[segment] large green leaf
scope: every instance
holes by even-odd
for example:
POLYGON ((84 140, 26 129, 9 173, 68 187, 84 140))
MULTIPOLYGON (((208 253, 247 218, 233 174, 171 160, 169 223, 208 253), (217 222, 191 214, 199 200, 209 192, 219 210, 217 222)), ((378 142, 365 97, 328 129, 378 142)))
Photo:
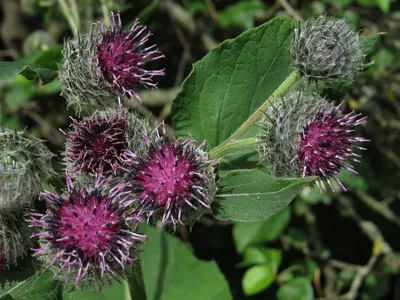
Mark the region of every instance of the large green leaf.
POLYGON ((0 80, 7 80, 15 78, 19 74, 29 79, 32 79, 38 76, 41 80, 43 84, 48 83, 52 81, 56 78, 58 74, 56 71, 45 68, 41 66, 23 63, 18 62, 14 62, 0 61, 0 80))
POLYGON ((223 220, 231 219, 231 220, 248 222, 261 220, 265 219, 281 210, 289 204, 305 184, 312 182, 315 178, 311 177, 303 178, 290 178, 286 179, 274 177, 259 170, 238 170, 229 172, 221 178, 219 183, 220 187, 217 193, 213 211, 216 218, 223 220))
POLYGON ((226 41, 206 55, 203 59, 196 63, 191 73, 182 85, 182 90, 174 101, 172 111, 172 120, 179 136, 186 136, 190 133, 198 140, 207 140, 207 148, 211 149, 223 142, 280 86, 293 70, 291 57, 289 53, 292 32, 297 22, 285 17, 278 17, 258 27, 246 31, 234 39, 226 41))
POLYGON ((273 241, 279 237, 280 235, 286 228, 289 223, 291 214, 289 207, 288 207, 273 215, 267 219, 263 221, 257 222, 248 222, 236 223, 233 230, 233 235, 237 251, 240 253, 244 251, 249 245, 273 241))
POLYGON ((62 284, 54 279, 53 273, 49 270, 45 271, 39 271, 32 276, 26 279, 15 284, 10 288, 0 294, 0 299, 5 300, 39 300, 37 299, 46 300, 57 300, 61 298, 62 292, 62 284))
POLYGON ((143 273, 148 300, 185 300, 189 299, 194 300, 212 299, 219 300, 232 299, 227 282, 219 270, 216 262, 208 262, 197 259, 191 252, 186 245, 173 236, 163 231, 159 231, 153 228, 141 224, 140 228, 148 237, 148 243, 141 254, 143 273))

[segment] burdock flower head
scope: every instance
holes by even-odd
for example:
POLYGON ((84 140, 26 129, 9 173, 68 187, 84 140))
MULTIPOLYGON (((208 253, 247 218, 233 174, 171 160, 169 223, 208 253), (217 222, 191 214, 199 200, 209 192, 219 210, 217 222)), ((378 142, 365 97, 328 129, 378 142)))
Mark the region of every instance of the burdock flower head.
POLYGON ((28 250, 30 245, 29 240, 30 230, 27 223, 23 220, 23 216, 19 213, 12 215, 0 215, 0 270, 5 269, 17 263, 17 260, 23 256, 28 250))
POLYGON ((126 264, 134 262, 136 258, 131 256, 131 251, 145 240, 145 236, 135 233, 136 228, 141 219, 131 207, 132 201, 131 196, 123 191, 127 184, 110 185, 111 178, 105 179, 100 176, 96 176, 94 185, 90 188, 83 187, 75 189, 69 176, 66 176, 67 186, 62 195, 58 194, 54 189, 52 193, 47 191, 41 194, 41 199, 45 200, 48 208, 46 214, 36 213, 30 213, 28 222, 40 231, 32 236, 39 238, 40 248, 34 250, 35 256, 39 256, 44 263, 50 265, 57 278, 63 280, 68 284, 73 283, 78 286, 85 284, 101 288, 102 284, 111 278, 121 275, 126 264))
POLYGON ((147 46, 146 44, 152 34, 146 31, 146 26, 139 25, 138 19, 130 29, 123 29, 119 14, 111 14, 110 21, 112 27, 108 28, 102 23, 97 23, 92 29, 90 34, 79 35, 75 38, 64 43, 63 54, 64 58, 60 66, 60 81, 62 93, 67 98, 68 106, 72 105, 80 111, 84 107, 101 107, 109 103, 110 96, 114 94, 126 96, 130 98, 135 97, 141 100, 137 93, 140 86, 151 88, 157 85, 153 80, 155 76, 164 76, 164 70, 151 70, 146 67, 148 63, 163 57, 156 45, 147 46))
POLYGON ((313 79, 323 80, 327 82, 343 82, 351 79, 355 76, 356 72, 364 68, 364 56, 362 44, 360 42, 358 34, 345 19, 337 19, 333 17, 323 16, 316 18, 312 18, 308 20, 295 29, 291 52, 295 66, 306 76, 313 79))
POLYGON ((24 132, 18 132, 1 127, 0 132, 0 213, 9 213, 17 211, 30 205, 39 194, 41 189, 41 182, 46 181, 55 173, 52 168, 51 160, 54 155, 50 152, 42 140, 36 138, 24 132))
POLYGON ((74 174, 77 173, 90 174, 107 172, 111 172, 115 175, 120 171, 123 161, 123 155, 130 145, 135 145, 135 151, 142 155, 147 147, 142 135, 147 133, 149 128, 147 119, 142 119, 134 113, 130 113, 125 109, 111 109, 104 111, 96 111, 92 116, 87 117, 80 121, 72 119, 72 129, 66 133, 66 149, 64 153, 66 168, 66 172, 74 174))
POLYGON ((130 151, 125 153, 126 163, 131 169, 131 181, 133 186, 132 191, 136 194, 137 200, 136 205, 142 213, 147 214, 147 221, 151 218, 155 221, 161 221, 161 226, 170 223, 175 228, 180 224, 192 226, 199 218, 211 209, 210 205, 213 200, 216 190, 215 176, 213 168, 206 152, 201 150, 205 143, 198 145, 194 139, 190 137, 184 141, 178 139, 171 143, 165 135, 165 127, 162 136, 157 126, 155 141, 151 141, 150 138, 146 137, 149 148, 147 155, 140 156, 130 151))
POLYGON ((335 107, 330 104, 321 96, 298 92, 291 92, 272 105, 268 110, 265 117, 260 121, 259 144, 258 148, 262 163, 269 167, 272 174, 283 177, 318 176, 316 183, 320 189, 325 189, 324 180, 334 189, 331 181, 331 177, 340 185, 342 189, 346 190, 337 177, 342 166, 355 173, 351 161, 359 162, 356 157, 360 157, 352 150, 357 149, 365 150, 354 143, 368 141, 363 138, 355 137, 355 126, 362 124, 366 121, 366 117, 360 118, 360 114, 350 113, 343 115, 340 108, 343 103, 335 107))

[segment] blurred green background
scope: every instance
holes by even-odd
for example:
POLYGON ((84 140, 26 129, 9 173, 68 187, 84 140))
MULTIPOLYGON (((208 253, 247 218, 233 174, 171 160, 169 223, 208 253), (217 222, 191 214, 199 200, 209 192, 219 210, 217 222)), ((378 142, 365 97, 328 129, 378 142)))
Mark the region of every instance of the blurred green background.
MULTIPOLYGON (((263 23, 278 15, 285 15, 304 20, 314 15, 328 14, 346 18, 359 30, 367 34, 384 32, 368 59, 374 61, 373 65, 357 75, 351 88, 346 96, 347 110, 354 109, 368 116, 367 125, 360 129, 359 135, 371 139, 362 155, 362 162, 356 166, 360 176, 344 171, 341 180, 348 188, 349 192, 321 193, 316 189, 304 189, 289 207, 264 222, 248 223, 222 223, 208 216, 190 232, 184 228, 176 234, 183 242, 190 243, 198 259, 215 260, 226 278, 235 299, 361 299, 365 300, 384 299, 400 299, 400 149, 400 2, 387 0, 329 0, 311 1, 289 0, 249 0, 235 1, 213 0, 152 1, 106 0, 2 0, 0 8, 0 60, 38 64, 56 70, 61 57, 63 38, 72 36, 73 29, 88 30, 93 22, 105 19, 110 11, 120 11, 124 24, 130 24, 137 16, 153 33, 152 42, 156 43, 167 58, 154 63, 154 68, 166 68, 166 76, 159 80, 159 88, 150 95, 145 91, 141 94, 145 101, 140 110, 145 116, 151 111, 153 120, 164 119, 169 122, 172 102, 183 80, 189 73, 193 64, 224 40, 235 37, 245 30, 263 23)), ((63 147, 64 137, 59 128, 66 129, 74 112, 67 109, 57 81, 42 86, 39 80, 29 81, 20 75, 11 81, 0 81, 0 121, 2 126, 17 129, 27 128, 30 133, 47 140, 50 150, 58 154, 63 147)), ((102 296, 82 294, 75 299, 121 299, 124 287, 118 283, 102 296)), ((52 185, 61 186, 61 180, 55 179, 52 185)), ((61 173, 60 166, 55 159, 54 166, 61 173)))

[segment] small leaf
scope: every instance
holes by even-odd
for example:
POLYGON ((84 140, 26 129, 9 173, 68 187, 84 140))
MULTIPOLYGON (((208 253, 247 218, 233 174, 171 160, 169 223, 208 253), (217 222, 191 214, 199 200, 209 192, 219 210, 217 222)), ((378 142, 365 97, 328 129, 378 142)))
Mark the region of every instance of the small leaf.
POLYGON ((62 292, 62 284, 54 279, 53 273, 49 270, 45 271, 40 271, 36 273, 32 276, 27 279, 16 284, 11 288, 4 293, 0 294, 0 299, 13 300, 36 300, 40 299, 47 300, 56 300, 61 298, 62 292))
POLYGON ((249 245, 260 243, 269 242, 273 241, 279 237, 281 233, 285 230, 290 220, 291 213, 290 212, 290 208, 286 208, 281 211, 273 215, 264 221, 260 222, 240 223, 235 223, 233 231, 233 235, 237 251, 240 253, 244 251, 249 245))
POLYGON ((217 219, 226 220, 230 219, 232 220, 249 222, 254 221, 259 221, 265 219, 281 210, 288 205, 299 192, 303 186, 315 180, 313 177, 284 179, 275 177, 258 170, 237 170, 228 173, 222 177, 219 183, 220 187, 216 196, 216 200, 213 209, 214 214, 217 219))
POLYGON ((22 63, 16 62, 12 62, 0 61, 0 80, 6 80, 13 79, 20 74, 29 79, 33 79, 38 75, 42 82, 44 84, 48 83, 52 81, 57 77, 58 73, 55 71, 45 68, 41 66, 22 63))
POLYGON ((275 278, 275 274, 269 266, 263 265, 258 265, 260 266, 255 266, 246 271, 242 281, 242 285, 244 293, 248 296, 256 294, 264 290, 270 286, 274 282, 275 278))
POLYGON ((247 247, 243 254, 243 261, 236 266, 243 267, 257 265, 269 265, 275 274, 281 262, 282 258, 282 251, 277 249, 265 248, 247 247))
POLYGON ((159 231, 148 226, 141 225, 140 230, 144 232, 148 237, 148 243, 145 245, 144 250, 141 254, 143 274, 148 299, 169 300, 169 299, 180 300, 197 300, 210 299, 221 300, 232 299, 228 284, 215 262, 211 261, 203 261, 196 258, 191 252, 188 247, 175 237, 163 231, 159 231))
POLYGON ((385 33, 379 32, 377 33, 376 33, 368 35, 361 35, 360 38, 361 43, 363 46, 364 53, 368 55, 369 54, 370 54, 375 50, 375 46, 376 44, 379 40, 380 36, 384 34, 385 33))
POLYGON ((18 63, 20 63, 38 65, 51 70, 57 71, 58 69, 57 63, 61 62, 62 58, 62 54, 61 51, 63 47, 61 46, 63 45, 58 45, 50 48, 44 51, 39 52, 31 54, 32 55, 25 56, 18 60, 18 63))
POLYGON ((278 17, 260 26, 246 31, 234 39, 226 41, 210 52, 205 57, 195 64, 193 69, 182 85, 182 89, 173 102, 172 113, 172 121, 178 136, 187 136, 190 132, 197 141, 207 140, 206 146, 209 151, 227 139, 288 77, 293 70, 292 61, 289 51, 292 33, 297 23, 296 21, 285 17, 278 17))
POLYGON ((314 300, 314 293, 313 288, 310 282, 307 278, 302 277, 298 277, 293 280, 283 285, 279 288, 277 292, 277 296, 279 300, 314 300))

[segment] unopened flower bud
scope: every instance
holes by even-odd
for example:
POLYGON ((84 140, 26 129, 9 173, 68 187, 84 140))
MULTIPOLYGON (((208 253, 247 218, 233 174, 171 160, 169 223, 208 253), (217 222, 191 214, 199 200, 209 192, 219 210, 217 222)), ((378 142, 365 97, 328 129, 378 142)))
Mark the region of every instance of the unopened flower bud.
POLYGON ((357 71, 364 69, 364 57, 363 48, 358 34, 345 19, 339 19, 327 16, 321 16, 317 18, 312 18, 308 20, 295 29, 291 52, 294 64, 304 75, 310 78, 330 82, 342 82, 353 79, 357 71))
POLYGON ((8 268, 11 266, 16 264, 19 258, 20 258, 26 253, 29 248, 30 243, 29 242, 30 230, 27 223, 23 220, 23 216, 19 213, 12 215, 0 215, 0 270, 8 268))
POLYGON ((0 213, 8 213, 20 210, 30 205, 40 193, 42 181, 46 181, 56 173, 52 170, 51 160, 54 155, 50 152, 42 140, 36 138, 24 132, 18 132, 3 128, 0 131, 0 213))

